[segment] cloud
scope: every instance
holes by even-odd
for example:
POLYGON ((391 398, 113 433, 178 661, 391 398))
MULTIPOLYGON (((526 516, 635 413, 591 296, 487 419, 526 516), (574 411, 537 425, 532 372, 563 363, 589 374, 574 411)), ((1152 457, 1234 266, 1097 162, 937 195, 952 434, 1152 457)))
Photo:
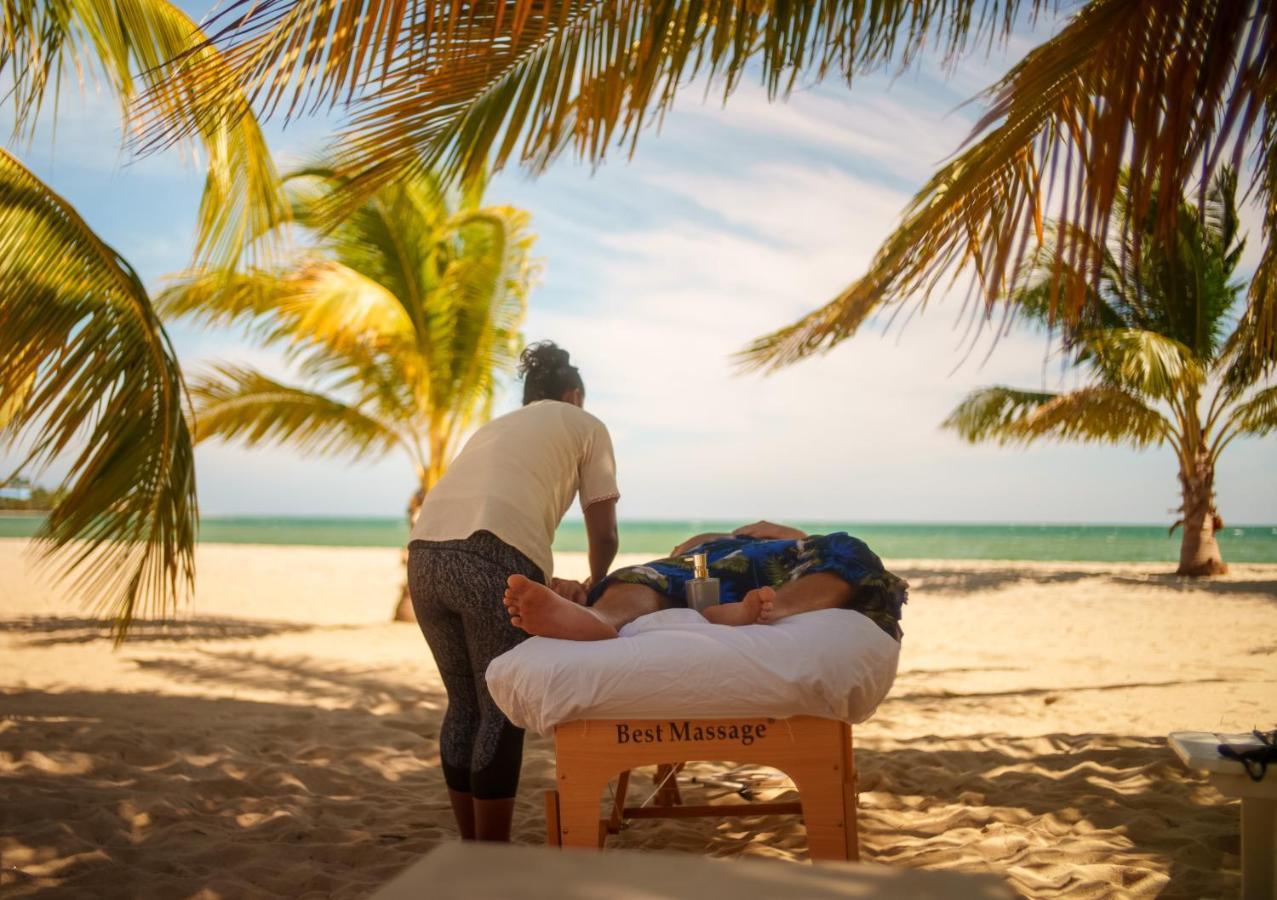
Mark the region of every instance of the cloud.
MULTIPOLYGON (((521 198, 533 209, 553 207, 567 180, 605 211, 613 200, 637 211, 602 228, 552 225, 542 245, 552 264, 570 254, 573 274, 589 283, 589 308, 558 306, 552 289, 535 296, 527 330, 530 338, 553 337, 571 350, 586 376, 590 406, 610 424, 617 446, 623 489, 622 515, 663 518, 780 516, 842 519, 1158 521, 1175 502, 1174 462, 1166 452, 1046 446, 1028 451, 966 444, 938 426, 969 390, 994 383, 1057 391, 1078 384, 1078 373, 1060 371, 1043 335, 1020 330, 1002 338, 988 357, 988 333, 970 354, 959 293, 943 297, 882 337, 880 323, 831 352, 769 377, 741 376, 730 357, 750 340, 816 307, 863 271, 910 196, 892 180, 860 168, 875 148, 811 126, 801 136, 815 152, 798 163, 786 148, 757 143, 750 135, 770 131, 752 108, 731 119, 729 110, 681 111, 662 138, 673 141, 710 123, 720 146, 751 149, 707 166, 704 155, 667 154, 604 170, 587 183, 575 176, 521 198), (833 161, 844 150, 858 159, 846 167, 833 161)), ((1252 501, 1241 500, 1249 518, 1263 518, 1252 501)))

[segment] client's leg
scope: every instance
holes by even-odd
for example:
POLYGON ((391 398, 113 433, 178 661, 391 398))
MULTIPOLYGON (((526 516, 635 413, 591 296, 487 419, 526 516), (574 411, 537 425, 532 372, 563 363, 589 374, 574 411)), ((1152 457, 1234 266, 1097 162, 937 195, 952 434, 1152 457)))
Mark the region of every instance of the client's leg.
POLYGON ((759 588, 747 595, 746 600, 756 595, 773 594, 769 610, 758 617, 757 622, 774 622, 793 615, 811 611, 845 607, 852 597, 855 588, 842 578, 830 572, 820 572, 800 577, 783 585, 774 591, 768 587, 759 588))
POLYGON ((603 640, 617 637, 620 628, 643 615, 656 611, 668 605, 667 599, 660 593, 644 585, 616 582, 611 583, 593 607, 585 607, 563 598, 548 588, 515 574, 509 579, 504 601, 514 626, 534 635, 574 640, 603 640))

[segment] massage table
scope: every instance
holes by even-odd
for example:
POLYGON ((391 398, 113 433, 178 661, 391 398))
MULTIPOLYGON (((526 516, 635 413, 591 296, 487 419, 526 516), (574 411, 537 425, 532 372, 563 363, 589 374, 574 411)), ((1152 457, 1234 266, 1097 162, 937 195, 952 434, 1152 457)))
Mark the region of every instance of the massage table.
POLYGON ((625 819, 792 814, 804 817, 812 860, 858 860, 855 783, 851 725, 868 719, 894 682, 900 645, 865 616, 849 610, 825 610, 794 616, 772 625, 716 626, 687 609, 671 609, 647 615, 622 629, 619 639, 586 643, 533 637, 492 662, 486 676, 493 698, 515 725, 543 734, 554 734, 557 784, 545 797, 548 843, 553 846, 600 849, 625 819), (799 801, 684 805, 675 779, 683 763, 697 760, 758 764, 778 769, 794 779, 799 801), (632 770, 657 766, 655 804, 627 805, 632 770), (609 812, 601 816, 601 795, 614 778, 618 781, 609 812))
POLYGON ((603 848, 608 832, 615 833, 624 819, 747 816, 791 814, 804 817, 811 859, 858 861, 855 780, 850 726, 843 722, 811 715, 785 718, 582 719, 555 727, 556 789, 546 792, 547 843, 556 847, 603 848), (684 805, 675 779, 682 763, 694 760, 728 760, 777 768, 792 778, 800 795, 800 802, 754 802, 708 805, 684 805), (626 806, 631 771, 644 766, 657 766, 655 805, 626 806), (600 819, 598 804, 603 791, 615 776, 618 782, 610 816, 600 819), (740 736, 746 732, 754 736, 747 746, 740 736), (646 740, 635 742, 633 736, 642 735, 646 740))

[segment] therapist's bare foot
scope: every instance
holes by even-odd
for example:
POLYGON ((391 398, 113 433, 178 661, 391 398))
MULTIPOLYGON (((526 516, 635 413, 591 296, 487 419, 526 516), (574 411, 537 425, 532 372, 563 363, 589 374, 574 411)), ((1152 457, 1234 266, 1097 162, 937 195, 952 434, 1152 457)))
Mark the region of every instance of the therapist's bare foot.
POLYGON ((771 587, 764 587, 748 592, 740 602, 721 604, 709 607, 702 614, 711 623, 736 626, 759 623, 764 624, 769 623, 772 617, 775 592, 771 587))
POLYGON ((511 617, 512 624, 532 635, 583 641, 612 639, 618 637, 618 631, 588 608, 577 604, 557 594, 548 587, 517 574, 509 576, 503 601, 511 617))

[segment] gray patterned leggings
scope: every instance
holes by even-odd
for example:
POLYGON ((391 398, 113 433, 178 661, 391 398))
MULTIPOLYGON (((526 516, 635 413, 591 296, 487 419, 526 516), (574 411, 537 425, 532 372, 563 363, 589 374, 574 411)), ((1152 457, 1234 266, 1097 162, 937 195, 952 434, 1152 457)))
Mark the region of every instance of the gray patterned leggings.
POLYGON ((414 541, 409 545, 408 582, 416 618, 435 659, 449 699, 440 735, 440 749, 445 780, 450 789, 484 799, 507 799, 516 795, 522 759, 523 730, 513 726, 491 699, 484 674, 490 661, 523 641, 528 635, 511 625, 502 601, 508 575, 518 573, 544 584, 543 574, 526 556, 488 532, 480 531, 463 540, 414 541))

